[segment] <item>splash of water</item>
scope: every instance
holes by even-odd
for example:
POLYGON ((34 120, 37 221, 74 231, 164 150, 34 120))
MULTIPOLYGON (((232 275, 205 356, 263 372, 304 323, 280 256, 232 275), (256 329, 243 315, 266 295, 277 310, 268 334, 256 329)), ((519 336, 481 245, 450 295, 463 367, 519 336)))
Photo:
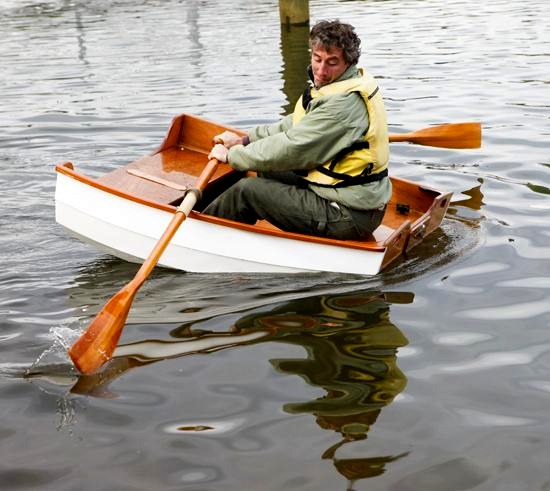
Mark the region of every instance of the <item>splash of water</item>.
POLYGON ((70 347, 78 338, 82 333, 81 331, 61 326, 51 327, 47 336, 53 343, 42 352, 26 371, 26 376, 31 376, 35 374, 44 372, 43 366, 62 363, 64 365, 66 361, 71 364, 70 370, 73 374, 75 370, 67 353, 70 347))
POLYGON ((53 343, 42 352, 25 372, 24 377, 35 382, 39 380, 38 389, 49 394, 55 393, 58 397, 56 413, 60 417, 57 426, 57 431, 68 430, 72 435, 72 427, 76 421, 76 411, 75 402, 65 388, 73 386, 77 379, 78 373, 70 360, 67 351, 83 332, 63 326, 55 326, 50 329, 46 337, 53 343), (59 393, 60 387, 64 391, 59 393))

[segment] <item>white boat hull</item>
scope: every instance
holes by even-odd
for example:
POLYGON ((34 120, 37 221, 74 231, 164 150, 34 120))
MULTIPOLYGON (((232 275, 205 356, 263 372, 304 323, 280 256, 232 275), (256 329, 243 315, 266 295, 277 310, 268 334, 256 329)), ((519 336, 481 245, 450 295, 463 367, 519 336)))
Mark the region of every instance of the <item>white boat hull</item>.
MULTIPOLYGON (((192 213, 182 224, 159 260, 159 266, 192 272, 218 273, 227 272, 270 273, 291 273, 324 271, 365 275, 376 275, 381 269, 385 251, 367 250, 301 240, 225 226, 198 219, 192 213)), ((88 184, 65 173, 57 172, 56 199, 56 221, 72 234, 110 254, 129 261, 141 263, 147 258, 172 219, 173 212, 133 200, 88 184)))

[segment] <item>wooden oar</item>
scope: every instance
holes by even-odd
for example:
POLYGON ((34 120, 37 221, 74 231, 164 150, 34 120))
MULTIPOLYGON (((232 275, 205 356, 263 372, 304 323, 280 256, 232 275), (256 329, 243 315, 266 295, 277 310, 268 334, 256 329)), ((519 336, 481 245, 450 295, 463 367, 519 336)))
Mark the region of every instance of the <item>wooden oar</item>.
POLYGON ((423 145, 436 147, 464 149, 471 148, 479 148, 481 145, 481 123, 471 122, 444 124, 427 128, 413 132, 400 134, 389 134, 389 142, 408 142, 423 145))
MULTIPOLYGON (((111 358, 120 337, 134 297, 138 290, 153 270, 170 241, 195 204, 198 198, 197 193, 190 190, 186 195, 165 231, 150 254, 134 277, 129 283, 110 299, 82 335, 69 350, 69 354, 73 362, 80 372, 84 374, 93 373, 111 358)), ((198 178, 195 184, 197 190, 203 191, 220 163, 215 159, 211 159, 198 178)))

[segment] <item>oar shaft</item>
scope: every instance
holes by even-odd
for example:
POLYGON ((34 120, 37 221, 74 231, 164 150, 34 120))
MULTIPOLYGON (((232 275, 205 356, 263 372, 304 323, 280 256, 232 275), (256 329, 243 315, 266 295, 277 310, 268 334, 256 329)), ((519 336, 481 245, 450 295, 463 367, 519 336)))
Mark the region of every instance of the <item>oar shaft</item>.
POLYGON ((196 203, 201 192, 206 186, 219 165, 217 159, 213 159, 208 162, 196 183, 196 188, 188 191, 183 200, 160 239, 158 241, 146 260, 136 274, 135 278, 131 281, 137 289, 145 281, 160 259, 163 253, 176 233, 180 226, 190 213, 196 203))
POLYGON ((161 237, 149 255, 147 259, 141 266, 131 283, 135 289, 140 287, 150 274, 157 264, 168 245, 177 231, 182 222, 186 219, 186 215, 182 212, 178 211, 173 216, 169 224, 161 237))
POLYGON ((394 142, 409 142, 411 138, 411 133, 405 133, 401 134, 389 134, 389 141, 393 143, 394 142))

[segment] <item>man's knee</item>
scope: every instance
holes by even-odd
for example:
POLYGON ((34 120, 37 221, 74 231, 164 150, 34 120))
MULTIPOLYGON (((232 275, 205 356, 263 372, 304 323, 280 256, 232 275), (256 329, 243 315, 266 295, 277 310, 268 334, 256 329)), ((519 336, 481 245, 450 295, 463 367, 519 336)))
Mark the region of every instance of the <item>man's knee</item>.
POLYGON ((269 183, 267 179, 256 177, 248 177, 240 180, 231 187, 232 191, 241 198, 249 202, 254 202, 269 193, 269 183))
POLYGON ((258 219, 258 214, 256 209, 259 198, 262 194, 258 189, 258 185, 254 182, 260 180, 257 178, 243 178, 234 184, 214 200, 204 211, 205 214, 209 214, 220 217, 252 224, 258 219))
POLYGON ((234 206, 243 202, 247 197, 254 186, 249 182, 254 178, 243 178, 236 182, 219 196, 216 201, 222 201, 228 203, 230 203, 234 206))

